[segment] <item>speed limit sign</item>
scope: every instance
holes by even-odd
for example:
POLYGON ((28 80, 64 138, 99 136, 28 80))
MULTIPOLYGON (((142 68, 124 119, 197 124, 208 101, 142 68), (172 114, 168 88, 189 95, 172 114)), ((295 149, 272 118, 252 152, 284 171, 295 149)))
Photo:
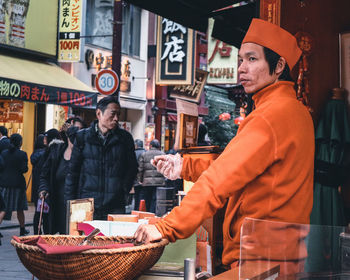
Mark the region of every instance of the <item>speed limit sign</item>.
POLYGON ((103 69, 97 73, 95 83, 97 89, 99 93, 106 95, 110 95, 114 93, 117 89, 119 85, 119 78, 117 74, 113 70, 107 69, 103 69))

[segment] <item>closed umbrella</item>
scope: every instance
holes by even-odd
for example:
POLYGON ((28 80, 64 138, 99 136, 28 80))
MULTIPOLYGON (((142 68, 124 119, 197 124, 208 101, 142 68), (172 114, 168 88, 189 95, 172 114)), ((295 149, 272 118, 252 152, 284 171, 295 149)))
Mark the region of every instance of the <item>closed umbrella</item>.
POLYGON ((314 188, 314 198, 313 207, 310 219, 310 223, 314 225, 322 225, 322 227, 315 226, 311 227, 309 238, 309 257, 307 262, 308 268, 312 271, 331 271, 339 270, 340 266, 339 255, 339 235, 346 223, 343 203, 340 195, 338 189, 344 181, 346 177, 346 168, 347 164, 345 156, 350 146, 350 132, 346 104, 342 96, 345 91, 341 89, 333 89, 333 94, 332 98, 326 105, 321 117, 315 133, 315 165, 314 188))

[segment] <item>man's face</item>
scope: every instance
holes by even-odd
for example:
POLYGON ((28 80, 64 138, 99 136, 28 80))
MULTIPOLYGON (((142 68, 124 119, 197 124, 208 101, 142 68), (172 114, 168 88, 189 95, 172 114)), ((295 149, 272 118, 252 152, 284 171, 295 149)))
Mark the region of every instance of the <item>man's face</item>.
POLYGON ((109 103, 107 107, 103 113, 101 110, 97 109, 96 113, 99 123, 99 124, 103 130, 111 130, 115 128, 118 124, 119 116, 120 112, 120 108, 117 104, 113 103, 109 103))
POLYGON ((83 124, 81 122, 77 121, 76 120, 73 124, 73 126, 78 127, 79 130, 83 128, 83 124))
POLYGON ((245 92, 249 94, 254 93, 267 86, 278 81, 278 76, 274 73, 270 76, 269 70, 269 66, 264 54, 263 47, 257 44, 253 43, 243 43, 239 52, 239 61, 240 65, 238 69, 238 73, 240 78, 241 83, 245 90, 245 92))

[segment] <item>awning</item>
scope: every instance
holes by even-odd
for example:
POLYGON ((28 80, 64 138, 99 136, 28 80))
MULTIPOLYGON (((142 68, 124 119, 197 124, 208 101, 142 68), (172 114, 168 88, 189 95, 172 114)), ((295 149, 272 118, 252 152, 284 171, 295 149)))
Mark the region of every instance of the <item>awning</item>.
MULTIPOLYGON (((147 100, 138 97, 132 96, 127 96, 123 94, 120 94, 119 99, 120 104, 121 108, 131 109, 136 110, 144 110, 146 106, 147 100)), ((105 97, 105 95, 98 95, 97 103, 100 100, 105 97)))
POLYGON ((122 108, 125 108, 137 110, 144 110, 147 102, 145 99, 142 99, 133 97, 125 96, 121 94, 120 95, 120 104, 122 108))
POLYGON ((88 86, 56 65, 51 63, 41 62, 3 55, 0 55, 0 98, 18 99, 24 101, 40 103, 47 103, 68 106, 95 108, 97 101, 97 92, 93 90, 88 86))
POLYGON ((189 1, 181 0, 173 0, 169 1, 159 0, 125 0, 129 3, 140 7, 161 16, 188 27, 205 33, 207 31, 208 23, 208 18, 213 17, 215 21, 212 34, 213 37, 239 48, 245 33, 246 32, 253 17, 259 17, 259 1, 255 0, 244 1, 240 0, 193 0, 189 1))

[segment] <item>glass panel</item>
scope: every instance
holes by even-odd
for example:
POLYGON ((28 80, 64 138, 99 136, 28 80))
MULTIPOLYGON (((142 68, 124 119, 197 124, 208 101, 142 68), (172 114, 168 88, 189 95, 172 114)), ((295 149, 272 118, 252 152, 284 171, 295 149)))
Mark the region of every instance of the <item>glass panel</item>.
POLYGON ((241 231, 240 252, 239 271, 240 279, 252 279, 256 277, 263 279, 350 279, 350 234, 345 233, 345 228, 328 226, 296 224, 270 221, 246 218, 242 225, 241 231))
POLYGON ((135 56, 139 56, 140 54, 140 38, 141 18, 141 9, 137 7, 133 6, 131 6, 131 20, 130 27, 131 33, 130 31, 131 36, 130 38, 131 42, 130 47, 130 55, 135 56))
POLYGON ((113 30, 113 0, 88 0, 87 2, 86 33, 87 37, 86 42, 103 48, 112 49, 112 44, 113 36, 112 38, 113 30))
POLYGON ((122 16, 123 20, 122 33, 122 52, 126 54, 129 54, 129 50, 130 34, 130 5, 125 5, 127 6, 123 6, 122 16))

